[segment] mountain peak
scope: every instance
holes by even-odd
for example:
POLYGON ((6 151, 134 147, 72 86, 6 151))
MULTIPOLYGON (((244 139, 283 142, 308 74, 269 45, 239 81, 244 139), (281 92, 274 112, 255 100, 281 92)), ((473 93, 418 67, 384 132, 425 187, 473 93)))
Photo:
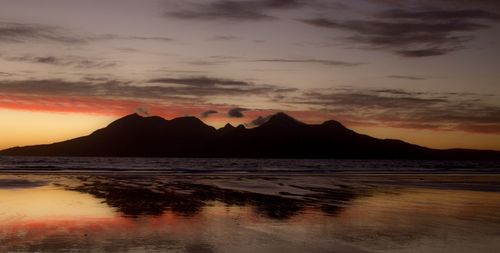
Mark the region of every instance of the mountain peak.
POLYGON ((136 113, 134 113, 129 115, 128 115, 118 119, 114 121, 110 124, 110 126, 123 125, 125 125, 140 121, 145 118, 136 113))
POLYGON ((204 124, 201 120, 193 116, 186 116, 184 117, 180 117, 172 119, 171 122, 175 123, 179 122, 181 123, 185 123, 204 124))
POLYGON ((192 130, 196 129, 200 130, 201 129, 207 130, 208 129, 215 129, 211 126, 207 125, 201 120, 196 117, 192 116, 184 116, 186 117, 181 117, 170 120, 171 126, 181 127, 182 128, 187 128, 192 130))
POLYGON ((335 128, 343 129, 347 129, 346 128, 344 125, 337 121, 333 120, 328 120, 321 124, 324 126, 335 128))
POLYGON ((137 113, 134 113, 127 115, 117 120, 128 119, 138 119, 145 118, 144 116, 140 115, 137 113))
POLYGON ((274 126, 285 127, 294 126, 305 125, 304 123, 299 121, 283 112, 279 112, 271 116, 267 122, 262 125, 263 126, 274 126))
POLYGON ((220 129, 233 129, 236 127, 233 126, 229 123, 228 123, 223 127, 220 129))
POLYGON ((237 129, 229 123, 228 123, 223 127, 218 129, 217 131, 220 133, 225 134, 232 133, 237 129))
POLYGON ((145 117, 135 113, 128 115, 123 117, 109 124, 107 128, 116 129, 127 129, 131 131, 134 129, 134 131, 146 127, 159 126, 168 121, 163 118, 158 116, 153 116, 145 117))

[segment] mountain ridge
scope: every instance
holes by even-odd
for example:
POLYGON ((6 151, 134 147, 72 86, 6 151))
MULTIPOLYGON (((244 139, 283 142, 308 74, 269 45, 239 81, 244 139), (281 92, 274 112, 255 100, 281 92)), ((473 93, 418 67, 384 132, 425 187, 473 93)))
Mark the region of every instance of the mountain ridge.
POLYGON ((0 151, 0 155, 29 156, 75 156, 162 157, 215 157, 238 158, 327 158, 350 159, 449 159, 500 160, 500 152, 487 150, 452 149, 442 150, 429 148, 393 139, 380 139, 358 133, 346 127, 340 122, 333 120, 326 121, 321 124, 306 124, 284 113, 277 113, 259 126, 249 129, 242 125, 235 127, 230 124, 218 129, 208 125, 196 117, 181 117, 169 120, 156 116, 143 117, 137 114, 130 114, 114 121, 107 126, 97 130, 89 135, 55 143, 11 148, 0 151))

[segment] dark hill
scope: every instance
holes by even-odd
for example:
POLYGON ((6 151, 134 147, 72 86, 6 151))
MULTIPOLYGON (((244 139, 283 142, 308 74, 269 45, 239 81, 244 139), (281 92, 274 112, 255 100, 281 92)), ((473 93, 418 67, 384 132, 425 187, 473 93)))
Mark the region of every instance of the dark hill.
POLYGON ((459 149, 445 150, 439 150, 427 148, 407 143, 399 140, 379 139, 357 133, 347 128, 337 121, 327 121, 322 124, 312 125, 301 122, 283 113, 279 113, 269 118, 267 122, 258 127, 248 129, 243 126, 234 127, 229 124, 218 130, 205 124, 200 120, 194 117, 183 117, 170 120, 166 120, 160 117, 143 117, 136 114, 129 115, 113 122, 106 127, 98 130, 87 136, 53 144, 11 148, 0 152, 1 155, 58 156, 114 156, 211 157, 280 158, 335 158, 358 159, 471 159, 500 160, 500 152, 459 149))

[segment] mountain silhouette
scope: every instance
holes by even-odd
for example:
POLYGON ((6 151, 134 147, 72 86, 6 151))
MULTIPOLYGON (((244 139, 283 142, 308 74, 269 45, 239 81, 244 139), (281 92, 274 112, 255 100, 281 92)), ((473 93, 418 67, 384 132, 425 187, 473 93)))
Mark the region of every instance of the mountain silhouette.
POLYGON ((354 159, 469 159, 500 160, 500 151, 491 151, 456 149, 442 150, 432 149, 408 143, 400 140, 380 139, 361 134, 347 128, 339 122, 332 120, 319 124, 305 124, 284 113, 278 113, 268 118, 267 122, 255 128, 247 128, 242 125, 235 127, 229 124, 219 129, 207 125, 195 117, 183 117, 167 120, 157 116, 143 117, 137 114, 128 115, 113 122, 106 127, 98 130, 90 135, 52 144, 16 147, 0 151, 0 155, 51 156, 113 156, 136 157, 219 157, 242 158, 331 158, 354 159))

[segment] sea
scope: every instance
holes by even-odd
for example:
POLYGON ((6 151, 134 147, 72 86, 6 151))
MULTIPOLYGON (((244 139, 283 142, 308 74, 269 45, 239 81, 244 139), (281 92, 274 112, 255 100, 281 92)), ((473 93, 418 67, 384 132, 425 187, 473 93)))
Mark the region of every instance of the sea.
POLYGON ((243 173, 256 174, 320 174, 343 173, 388 173, 392 174, 411 173, 427 173, 450 174, 462 173, 481 174, 495 174, 500 173, 500 161, 464 161, 454 160, 450 161, 436 160, 377 160, 301 159, 231 159, 209 158, 143 158, 89 157, 13 157, 5 156, 0 158, 0 172, 34 172, 63 173, 67 172, 78 173, 105 173, 114 172, 175 174, 192 173, 207 174, 214 173, 239 174, 243 173))

